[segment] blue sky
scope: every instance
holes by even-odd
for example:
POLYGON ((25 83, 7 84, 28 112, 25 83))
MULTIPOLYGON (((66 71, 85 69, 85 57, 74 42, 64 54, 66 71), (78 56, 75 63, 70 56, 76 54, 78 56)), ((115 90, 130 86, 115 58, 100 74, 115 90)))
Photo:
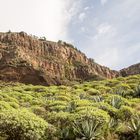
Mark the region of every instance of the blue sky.
POLYGON ((8 31, 9 29, 12 31, 22 31, 39 36, 46 36, 47 39, 56 41, 60 39, 72 43, 89 57, 94 58, 97 63, 104 65, 117 70, 139 62, 140 62, 140 57, 139 53, 140 49, 140 0, 0 0, 0 20, 1 18, 0 27, 0 31, 8 31))

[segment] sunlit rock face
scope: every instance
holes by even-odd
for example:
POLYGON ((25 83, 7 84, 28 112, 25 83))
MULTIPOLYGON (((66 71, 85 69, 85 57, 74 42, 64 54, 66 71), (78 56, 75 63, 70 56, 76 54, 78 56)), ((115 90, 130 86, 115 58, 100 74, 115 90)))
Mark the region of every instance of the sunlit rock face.
POLYGON ((16 33, 7 32, 9 33, 0 33, 0 80, 9 81, 16 81, 26 83, 46 85, 52 85, 52 84, 56 85, 65 84, 71 81, 76 81, 91 80, 101 78, 113 78, 119 76, 119 72, 112 70, 108 68, 95 63, 92 59, 88 59, 85 55, 71 45, 61 41, 56 42, 46 41, 46 39, 40 39, 34 36, 28 35, 24 32, 16 33))

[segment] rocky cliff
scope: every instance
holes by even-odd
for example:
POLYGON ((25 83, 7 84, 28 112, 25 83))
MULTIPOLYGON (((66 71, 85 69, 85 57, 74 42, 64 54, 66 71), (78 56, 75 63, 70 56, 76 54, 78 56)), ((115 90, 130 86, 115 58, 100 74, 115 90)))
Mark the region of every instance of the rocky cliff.
POLYGON ((17 33, 13 33, 10 32, 6 33, 0 33, 0 80, 9 81, 15 81, 34 84, 50 85, 51 84, 65 84, 65 82, 72 81, 90 80, 99 77, 112 78, 118 76, 119 72, 111 70, 108 68, 95 63, 92 59, 88 59, 85 55, 76 49, 70 44, 61 41, 57 42, 46 41, 45 39, 40 39, 34 36, 30 36, 23 32, 17 33))
POLYGON ((120 74, 123 76, 127 76, 131 75, 140 74, 140 63, 136 64, 135 64, 127 68, 125 68, 121 70, 120 69, 120 74))

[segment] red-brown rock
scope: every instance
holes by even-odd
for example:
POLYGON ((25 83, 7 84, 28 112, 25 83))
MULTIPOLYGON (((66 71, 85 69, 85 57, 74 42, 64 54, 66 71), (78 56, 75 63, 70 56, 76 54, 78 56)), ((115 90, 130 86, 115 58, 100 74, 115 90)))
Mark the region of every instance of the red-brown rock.
POLYGON ((43 39, 39 39, 33 36, 30 36, 23 32, 17 33, 12 33, 0 33, 0 80, 9 81, 15 81, 34 84, 50 85, 51 84, 65 84, 65 82, 72 81, 90 80, 96 77, 111 78, 119 76, 119 72, 111 70, 108 68, 100 65, 92 61, 92 59, 88 59, 85 55, 76 49, 70 44, 60 41, 56 43, 56 42, 47 41, 43 39))

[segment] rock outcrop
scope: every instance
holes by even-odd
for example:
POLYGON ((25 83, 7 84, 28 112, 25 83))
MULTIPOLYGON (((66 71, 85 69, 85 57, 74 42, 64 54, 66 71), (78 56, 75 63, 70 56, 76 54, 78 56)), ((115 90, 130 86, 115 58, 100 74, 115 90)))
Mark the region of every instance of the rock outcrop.
POLYGON ((119 72, 111 70, 108 68, 95 63, 92 59, 88 59, 85 55, 76 49, 70 44, 61 41, 55 42, 47 41, 44 39, 40 39, 34 36, 30 36, 23 32, 17 33, 13 33, 10 32, 6 33, 0 33, 0 80, 9 81, 15 81, 34 84, 50 85, 53 84, 59 85, 60 84, 64 84, 69 81, 75 81, 88 80, 93 79, 98 77, 109 78, 113 78, 119 76, 119 72))
POLYGON ((121 70, 120 69, 120 74, 125 77, 126 76, 133 75, 140 74, 140 63, 136 64, 135 64, 127 68, 125 68, 121 70))

